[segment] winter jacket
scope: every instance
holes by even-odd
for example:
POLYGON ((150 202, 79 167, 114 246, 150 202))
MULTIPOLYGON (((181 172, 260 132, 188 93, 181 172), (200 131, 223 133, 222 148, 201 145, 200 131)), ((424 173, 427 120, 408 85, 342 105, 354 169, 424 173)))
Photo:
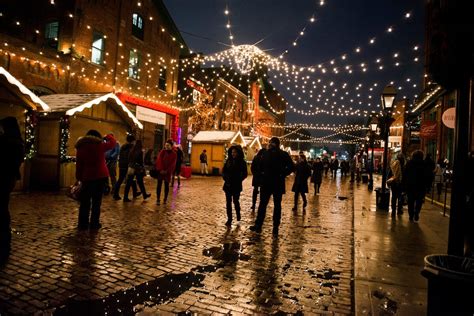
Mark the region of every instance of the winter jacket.
POLYGON ((111 149, 115 146, 116 142, 115 138, 111 135, 107 135, 104 140, 94 136, 87 135, 78 139, 75 146, 76 148, 76 179, 79 181, 88 181, 101 179, 109 177, 109 174, 105 159, 105 152, 111 149))
POLYGON ((142 170, 144 167, 143 151, 140 150, 140 151, 135 152, 131 151, 129 155, 129 167, 142 170))
POLYGON ((286 192, 285 187, 285 178, 294 171, 294 165, 292 160, 288 153, 283 151, 278 148, 270 148, 262 155, 262 159, 259 165, 260 171, 262 175, 262 190, 273 193, 279 194, 283 194, 286 192))
POLYGON ((235 159, 228 159, 225 163, 223 169, 222 174, 224 181, 223 191, 227 192, 232 193, 237 193, 242 191, 242 182, 248 175, 246 161, 242 158, 235 159))
POLYGON ((411 159, 407 164, 403 176, 403 181, 405 189, 407 194, 416 196, 420 197, 424 196, 430 177, 431 170, 428 170, 423 160, 419 160, 411 159))
POLYGON ((260 149, 264 151, 260 152, 253 158, 251 165, 251 171, 253 176, 252 179, 252 186, 256 187, 261 186, 262 178, 261 170, 259 169, 262 156, 265 151, 265 149, 260 149))
POLYGON ((316 184, 321 184, 322 182, 322 176, 324 169, 323 163, 321 161, 319 162, 314 162, 313 164, 313 168, 312 181, 316 184))
POLYGON ((125 143, 127 144, 122 145, 120 149, 119 156, 119 162, 118 164, 120 169, 127 169, 129 165, 129 158, 130 150, 132 149, 133 145, 134 144, 129 143, 125 143))
POLYGON ((182 170, 181 169, 181 166, 183 162, 183 152, 180 148, 176 148, 176 151, 177 157, 175 170, 178 171, 182 170))
POLYGON ((389 183, 396 184, 401 184, 402 182, 402 167, 399 159, 395 159, 395 160, 391 162, 391 166, 390 166, 392 174, 392 175, 388 180, 387 182, 389 183))
POLYGON ((171 177, 175 169, 176 165, 177 155, 175 151, 173 150, 168 150, 162 149, 164 150, 161 150, 156 160, 155 166, 159 173, 158 179, 161 179, 167 181, 165 182, 169 182, 171 181, 171 177))
POLYGON ((303 161, 298 163, 297 164, 295 168, 295 176, 294 183, 292 189, 293 192, 303 193, 307 193, 308 191, 308 179, 311 175, 311 168, 307 162, 303 161))
POLYGON ((117 141, 116 144, 112 149, 107 151, 105 154, 105 158, 107 162, 115 162, 118 160, 120 151, 120 145, 117 141))

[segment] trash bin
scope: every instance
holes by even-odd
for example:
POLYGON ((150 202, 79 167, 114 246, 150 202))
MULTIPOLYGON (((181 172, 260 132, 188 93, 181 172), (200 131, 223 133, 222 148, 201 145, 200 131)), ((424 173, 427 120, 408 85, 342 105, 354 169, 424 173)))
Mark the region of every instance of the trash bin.
POLYGON ((364 183, 368 183, 368 178, 369 180, 368 174, 362 174, 362 182, 364 183))
POLYGON ((213 167, 212 170, 212 175, 214 176, 218 176, 219 174, 219 170, 220 172, 219 168, 215 167, 213 167))
POLYGON ((389 205, 390 193, 389 189, 387 189, 383 192, 381 187, 379 187, 375 189, 376 193, 376 204, 377 210, 381 210, 388 211, 389 205))
POLYGON ((443 254, 435 254, 424 257, 425 266, 421 274, 428 279, 428 290, 427 315, 474 315, 474 258, 461 257, 443 254))

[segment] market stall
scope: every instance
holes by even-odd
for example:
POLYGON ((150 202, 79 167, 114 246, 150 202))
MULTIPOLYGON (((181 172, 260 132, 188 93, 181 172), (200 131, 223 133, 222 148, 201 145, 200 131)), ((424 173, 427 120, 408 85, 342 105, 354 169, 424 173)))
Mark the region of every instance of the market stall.
POLYGON ((137 128, 142 130, 143 126, 127 107, 112 93, 106 94, 57 94, 40 97, 43 101, 51 107, 51 113, 39 120, 38 153, 33 161, 32 176, 32 187, 44 189, 56 189, 70 186, 75 180, 75 144, 78 138, 83 136, 91 129, 96 129, 103 135, 112 133, 120 144, 124 144, 127 133, 136 134, 137 128))
POLYGON ((244 137, 246 144, 245 149, 244 147, 245 156, 247 162, 251 162, 255 156, 262 147, 260 140, 258 136, 244 136, 244 137))
POLYGON ((0 66, 0 119, 11 116, 15 117, 19 124, 22 137, 25 143, 25 161, 22 165, 20 170, 21 174, 21 180, 16 183, 15 190, 24 190, 28 188, 30 179, 30 161, 34 156, 36 152, 36 127, 37 119, 41 112, 46 113, 50 110, 47 104, 26 87, 6 70, 0 66))
POLYGON ((232 145, 239 145, 245 148, 246 142, 240 131, 200 131, 194 137, 192 141, 191 160, 192 173, 200 173, 200 155, 205 149, 208 157, 208 167, 209 173, 216 174, 220 174, 225 158, 227 149, 232 145))

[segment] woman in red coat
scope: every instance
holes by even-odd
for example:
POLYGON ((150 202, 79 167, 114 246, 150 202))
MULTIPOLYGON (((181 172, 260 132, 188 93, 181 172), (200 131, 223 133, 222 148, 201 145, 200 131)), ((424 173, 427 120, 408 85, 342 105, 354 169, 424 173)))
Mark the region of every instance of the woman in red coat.
POLYGON ((104 189, 108 180, 109 174, 105 159, 105 152, 115 147, 116 141, 113 136, 109 134, 103 138, 99 132, 95 130, 89 130, 85 136, 78 139, 76 146, 76 179, 82 183, 82 188, 80 196, 79 218, 78 225, 79 230, 86 229, 90 226, 91 229, 98 229, 101 227, 100 220, 100 208, 104 189))
POLYGON ((158 176, 157 193, 157 200, 156 204, 160 206, 160 198, 163 181, 165 182, 164 197, 164 203, 166 203, 169 192, 169 185, 171 178, 176 166, 177 155, 173 148, 173 140, 167 140, 165 144, 165 149, 161 150, 156 160, 155 167, 159 174, 158 176))

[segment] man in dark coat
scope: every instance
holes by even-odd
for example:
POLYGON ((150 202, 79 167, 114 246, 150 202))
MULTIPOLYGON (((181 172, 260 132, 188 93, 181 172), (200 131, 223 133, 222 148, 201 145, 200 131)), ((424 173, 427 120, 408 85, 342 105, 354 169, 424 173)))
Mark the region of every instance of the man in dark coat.
POLYGON ((228 157, 223 168, 222 174, 224 181, 223 189, 226 196, 226 203, 227 219, 226 226, 230 226, 232 222, 232 201, 234 204, 237 221, 240 221, 241 217, 240 210, 240 194, 243 188, 242 183, 248 174, 247 169, 247 165, 244 159, 243 151, 240 146, 231 146, 228 151, 228 157))
POLYGON ((265 148, 262 148, 255 156, 252 161, 251 168, 252 176, 253 174, 252 181, 253 190, 252 199, 252 205, 251 207, 252 211, 255 211, 257 198, 261 184, 262 179, 261 178, 261 174, 259 169, 261 160, 263 155, 266 150, 265 148))
POLYGON ((291 190, 295 193, 294 200, 294 206, 292 210, 295 211, 297 210, 298 200, 299 195, 301 195, 303 200, 303 209, 304 211, 307 205, 306 193, 308 193, 308 179, 311 175, 311 168, 307 162, 306 157, 301 150, 299 153, 299 161, 295 168, 295 177, 293 186, 291 190))
POLYGON ((6 117, 0 121, 0 147, 2 150, 0 157, 0 240, 0 264, 8 258, 11 247, 11 229, 10 225, 11 219, 9 211, 9 206, 10 194, 14 188, 16 181, 20 179, 20 167, 24 159, 24 146, 20 131, 16 118, 12 117, 6 117))
POLYGON ((410 221, 418 221, 422 205, 426 191, 427 184, 429 177, 429 171, 423 159, 423 151, 418 150, 413 152, 411 160, 407 163, 402 177, 408 199, 408 212, 410 221))
POLYGON ((260 171, 262 178, 261 194, 257 217, 254 225, 250 227, 250 230, 260 233, 266 214, 266 209, 270 198, 273 194, 274 207, 273 220, 273 234, 277 236, 281 218, 281 207, 282 195, 285 194, 285 178, 294 171, 294 165, 289 154, 280 149, 280 140, 276 137, 271 137, 268 150, 263 155, 260 165, 260 171))
POLYGON ((180 185, 180 177, 181 167, 183 163, 184 154, 181 148, 181 145, 177 145, 175 148, 177 156, 176 163, 176 165, 174 173, 172 176, 171 181, 171 187, 173 187, 174 183, 175 176, 177 177, 178 187, 179 189, 180 185))
POLYGON ((318 157, 314 163, 313 164, 312 169, 313 167, 312 182, 314 183, 315 195, 320 192, 320 188, 322 181, 322 176, 324 169, 323 163, 322 163, 320 158, 318 157))
MULTIPOLYGON (((114 187, 113 192, 113 198, 116 200, 121 200, 120 194, 120 187, 124 181, 127 177, 127 173, 129 164, 129 155, 131 150, 134 145, 135 141, 135 137, 132 135, 127 135, 126 140, 126 144, 122 145, 120 149, 118 165, 119 165, 119 177, 114 187)), ((137 186, 134 180, 131 186, 133 193, 133 198, 138 196, 142 193, 137 193, 137 186)))

